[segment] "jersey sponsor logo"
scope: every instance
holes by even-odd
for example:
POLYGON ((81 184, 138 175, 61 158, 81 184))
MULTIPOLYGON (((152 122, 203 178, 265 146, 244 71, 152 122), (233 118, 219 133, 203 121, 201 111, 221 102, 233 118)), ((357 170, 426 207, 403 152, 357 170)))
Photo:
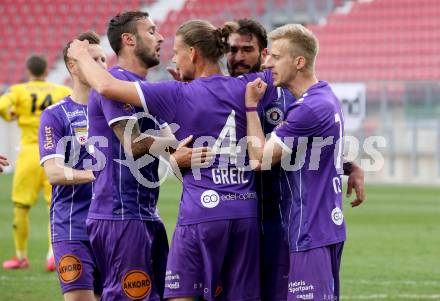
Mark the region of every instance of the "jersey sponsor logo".
POLYGON ((85 116, 85 112, 82 110, 76 110, 72 112, 66 112, 66 114, 69 119, 80 116, 85 116))
POLYGON ((79 127, 85 127, 87 126, 87 122, 86 120, 82 120, 80 121, 72 122, 72 124, 71 122, 72 126, 79 127))
POLYGON ((290 294, 294 294, 297 300, 314 300, 314 293, 315 289, 314 285, 303 280, 298 281, 290 282, 289 281, 288 287, 288 291, 290 294))
POLYGON ((131 270, 126 273, 123 278, 122 283, 122 287, 125 294, 132 300, 141 299, 145 297, 150 294, 152 287, 150 276, 145 272, 141 270, 131 270))
POLYGON ((219 203, 220 201, 220 197, 218 193, 216 191, 212 190, 207 190, 203 192, 201 196, 201 202, 204 207, 208 208, 212 208, 216 207, 219 203))
POLYGON ((343 216, 342 210, 338 207, 336 207, 332 210, 331 215, 332 221, 337 225, 339 226, 342 225, 344 217, 343 216))
POLYGON ((222 194, 220 198, 223 201, 231 201, 240 200, 242 201, 256 199, 257 197, 257 196, 256 192, 248 192, 244 193, 230 193, 222 194))
POLYGON ((266 111, 266 119, 268 123, 274 125, 278 125, 284 118, 284 114, 280 108, 276 107, 273 107, 266 111))
POLYGON ((74 128, 74 130, 75 136, 77 140, 81 145, 85 145, 87 143, 88 131, 87 127, 80 127, 78 128, 74 128))
POLYGON ((62 256, 59 262, 58 267, 58 273, 60 278, 63 283, 69 283, 73 282, 78 279, 81 275, 83 268, 82 263, 76 256, 69 254, 62 256))
MULTIPOLYGON (((171 289, 172 290, 179 289, 180 287, 180 275, 177 273, 172 272, 174 271, 168 270, 166 271, 165 284, 165 288, 171 289)), ((194 288, 196 289, 197 288, 197 284, 194 284, 194 288)), ((201 286, 203 284, 200 284, 200 288, 201 286)))
POLYGON ((53 137, 53 128, 48 126, 45 126, 45 136, 44 145, 44 149, 49 150, 47 149, 51 149, 55 147, 55 145, 53 137))

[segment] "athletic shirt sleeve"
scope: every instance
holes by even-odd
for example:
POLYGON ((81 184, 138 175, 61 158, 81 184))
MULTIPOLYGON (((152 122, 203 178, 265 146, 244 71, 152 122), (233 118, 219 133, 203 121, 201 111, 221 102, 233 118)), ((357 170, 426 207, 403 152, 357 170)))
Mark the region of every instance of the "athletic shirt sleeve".
POLYGON ((182 90, 185 83, 174 81, 167 81, 156 83, 151 83, 142 81, 135 83, 137 91, 142 103, 145 112, 157 117, 162 121, 169 123, 173 122, 180 102, 183 98, 182 90))
POLYGON ((58 144, 64 136, 62 130, 64 128, 63 124, 59 120, 51 109, 47 109, 42 113, 41 117, 38 135, 40 159, 40 164, 42 164, 49 159, 57 157, 65 159, 65 148, 62 144, 58 145, 58 144))
POLYGON ((137 120, 135 116, 133 116, 133 108, 131 105, 122 103, 108 99, 103 96, 99 94, 94 90, 93 90, 91 95, 102 109, 102 112, 107 123, 110 126, 115 123, 122 120, 126 120, 130 119, 137 120))

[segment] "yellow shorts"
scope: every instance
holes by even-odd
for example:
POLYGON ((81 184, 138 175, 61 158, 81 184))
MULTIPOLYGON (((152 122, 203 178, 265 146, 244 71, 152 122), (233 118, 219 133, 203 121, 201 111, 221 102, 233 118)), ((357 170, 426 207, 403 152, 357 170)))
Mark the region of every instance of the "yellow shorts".
POLYGON ((39 153, 38 144, 32 144, 28 145, 22 145, 16 162, 15 171, 13 179, 12 196, 12 201, 27 206, 32 206, 37 202, 39 193, 44 188, 44 197, 47 203, 50 204, 52 189, 50 184, 47 179, 42 166, 40 166, 39 159, 39 153))

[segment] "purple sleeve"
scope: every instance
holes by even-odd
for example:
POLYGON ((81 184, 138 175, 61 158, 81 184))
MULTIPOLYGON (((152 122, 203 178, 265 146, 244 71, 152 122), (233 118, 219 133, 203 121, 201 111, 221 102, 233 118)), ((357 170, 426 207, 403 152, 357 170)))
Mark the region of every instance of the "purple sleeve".
POLYGON ((263 70, 265 71, 260 72, 243 74, 243 75, 236 77, 246 82, 246 84, 254 80, 258 77, 259 77, 267 84, 267 88, 265 93, 263 97, 260 101, 258 105, 261 111, 262 110, 269 104, 273 101, 273 95, 276 95, 277 91, 277 86, 276 88, 273 84, 272 72, 268 69, 263 70))
POLYGON ((274 100, 273 97, 278 94, 278 91, 282 88, 278 88, 273 85, 273 80, 272 73, 270 69, 266 69, 262 72, 259 72, 263 75, 261 75, 262 79, 266 82, 267 86, 266 92, 265 93, 259 104, 260 107, 265 108, 274 100))
POLYGON ((289 111, 285 119, 272 133, 272 135, 283 148, 289 151, 297 145, 300 137, 312 137, 319 134, 321 131, 322 123, 313 111, 308 106, 301 103, 295 103, 289 111))
POLYGON ((170 123, 174 120, 178 106, 178 102, 183 98, 182 93, 182 87, 186 84, 176 81, 167 81, 156 83, 151 83, 143 81, 141 82, 136 82, 136 87, 143 106, 144 110, 150 114, 157 117, 161 120, 170 123))
POLYGON ((133 119, 137 120, 133 113, 133 108, 131 105, 122 103, 108 99, 94 91, 92 91, 91 97, 95 98, 96 103, 100 106, 105 119, 108 125, 110 126, 115 123, 122 120, 133 119))
POLYGON ((64 150, 64 148, 57 148, 58 143, 64 136, 62 130, 64 125, 59 120, 51 109, 46 109, 41 116, 39 129, 38 136, 40 159, 41 166, 46 160, 57 157, 64 158, 66 154, 57 152, 57 151, 64 150))

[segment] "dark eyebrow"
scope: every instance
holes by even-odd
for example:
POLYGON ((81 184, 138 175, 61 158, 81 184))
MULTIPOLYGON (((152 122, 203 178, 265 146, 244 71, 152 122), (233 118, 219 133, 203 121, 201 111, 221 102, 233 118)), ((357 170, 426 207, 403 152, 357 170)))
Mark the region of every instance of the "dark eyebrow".
POLYGON ((249 50, 254 49, 254 46, 250 45, 246 45, 246 46, 241 47, 242 49, 249 50))

